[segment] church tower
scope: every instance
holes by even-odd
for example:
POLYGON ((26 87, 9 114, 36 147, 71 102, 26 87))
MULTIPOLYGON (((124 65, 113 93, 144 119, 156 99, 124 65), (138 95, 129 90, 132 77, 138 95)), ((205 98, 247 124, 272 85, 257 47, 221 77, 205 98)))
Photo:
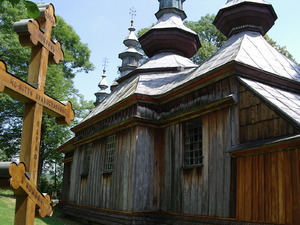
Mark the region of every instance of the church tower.
POLYGON ((133 7, 130 11, 130 14, 132 18, 131 23, 131 27, 127 30, 129 30, 129 34, 125 39, 123 42, 124 44, 127 48, 126 50, 119 54, 119 57, 122 61, 122 65, 119 69, 121 76, 122 77, 126 75, 138 67, 138 63, 141 58, 143 57, 142 54, 137 51, 136 47, 137 47, 139 43, 135 33, 134 22, 133 18, 136 16, 136 12, 133 7))
POLYGON ((159 0, 160 4, 159 6, 159 10, 156 14, 158 21, 156 25, 149 30, 149 31, 139 38, 140 43, 146 55, 150 57, 162 52, 171 52, 185 57, 190 58, 196 54, 198 50, 201 46, 198 36, 195 32, 188 28, 183 24, 183 21, 186 17, 186 13, 182 10, 183 2, 186 0, 159 0))
POLYGON ((218 29, 228 37, 226 43, 220 47, 215 54, 200 65, 193 63, 190 58, 195 55, 201 46, 197 33, 186 27, 182 21, 187 17, 183 10, 184 0, 156 0, 160 7, 156 15, 158 21, 149 31, 139 38, 140 43, 149 60, 129 73, 132 68, 129 60, 131 55, 135 64, 140 56, 133 50, 137 43, 132 23, 129 35, 123 43, 129 48, 120 55, 123 63, 120 68, 121 76, 117 81, 119 86, 101 101, 106 88, 105 75, 100 83, 99 105, 92 110, 89 115, 72 129, 76 136, 58 150, 65 153, 65 158, 62 211, 66 214, 86 223, 110 225, 114 224, 173 225, 235 224, 244 225, 290 224, 300 225, 300 91, 300 66, 280 54, 262 37, 272 26, 277 17, 271 5, 262 0, 224 0, 225 5, 220 9, 214 22, 218 29))

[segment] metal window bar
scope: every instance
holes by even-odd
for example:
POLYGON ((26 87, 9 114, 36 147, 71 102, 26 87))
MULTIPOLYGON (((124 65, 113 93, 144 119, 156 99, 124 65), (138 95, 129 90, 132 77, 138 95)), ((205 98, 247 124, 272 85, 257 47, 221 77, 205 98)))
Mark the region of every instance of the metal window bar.
POLYGON ((105 170, 106 172, 110 172, 114 170, 114 166, 115 150, 115 135, 112 135, 107 138, 107 140, 105 162, 105 170))
POLYGON ((187 122, 185 125, 185 136, 184 157, 184 165, 187 166, 198 166, 203 165, 203 161, 202 140, 202 124, 201 120, 194 120, 196 121, 187 122))

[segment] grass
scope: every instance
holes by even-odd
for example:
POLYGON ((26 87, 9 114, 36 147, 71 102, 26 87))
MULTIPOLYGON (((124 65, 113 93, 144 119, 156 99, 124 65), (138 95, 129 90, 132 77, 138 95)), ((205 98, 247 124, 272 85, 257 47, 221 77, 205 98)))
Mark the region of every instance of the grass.
MULTIPOLYGON (((4 190, 0 189, 0 224, 7 225, 13 225, 14 223, 15 198, 12 191, 4 190)), ((40 218, 36 218, 35 221, 35 225, 80 225, 80 223, 77 223, 71 220, 64 217, 57 207, 54 207, 54 213, 52 217, 40 218)))

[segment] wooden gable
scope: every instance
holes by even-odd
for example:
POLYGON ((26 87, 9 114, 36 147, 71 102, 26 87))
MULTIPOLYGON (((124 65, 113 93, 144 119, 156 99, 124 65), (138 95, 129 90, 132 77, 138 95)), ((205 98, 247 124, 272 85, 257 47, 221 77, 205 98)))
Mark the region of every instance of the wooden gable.
POLYGON ((273 109, 262 99, 246 87, 244 85, 240 85, 239 92, 239 101, 240 123, 240 142, 242 143, 277 137, 291 135, 299 133, 298 129, 273 109))

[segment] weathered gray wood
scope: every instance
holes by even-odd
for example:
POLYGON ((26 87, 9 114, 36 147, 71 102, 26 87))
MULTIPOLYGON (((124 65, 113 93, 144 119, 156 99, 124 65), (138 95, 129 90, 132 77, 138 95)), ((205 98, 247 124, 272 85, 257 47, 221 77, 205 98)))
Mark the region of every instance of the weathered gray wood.
POLYGON ((290 124, 281 117, 273 110, 269 107, 254 94, 241 85, 240 87, 239 93, 240 95, 240 102, 239 106, 240 116, 240 140, 242 143, 251 141, 271 138, 279 136, 289 135, 297 133, 297 130, 290 124))
MULTIPOLYGON (((230 157, 228 151, 231 147, 236 132, 231 130, 232 124, 238 125, 233 114, 237 113, 236 105, 229 104, 225 107, 205 111, 204 115, 202 111, 194 111, 202 117, 203 127, 203 160, 204 166, 199 168, 183 169, 184 125, 185 121, 198 117, 192 114, 191 118, 180 118, 179 122, 174 121, 162 126, 148 126, 144 123, 133 125, 115 132, 116 137, 115 168, 111 174, 103 174, 105 162, 106 138, 112 132, 100 133, 98 138, 94 137, 91 141, 82 140, 74 153, 72 172, 72 182, 70 186, 70 194, 69 201, 98 208, 118 210, 125 212, 151 210, 162 210, 170 212, 194 214, 199 215, 229 217, 230 185, 230 157), (88 177, 81 177, 85 147, 89 142, 93 143, 93 148, 88 177)), ((222 80, 216 84, 198 91, 199 99, 194 99, 192 95, 184 97, 179 101, 182 107, 186 110, 194 104, 206 104, 225 97, 235 92, 234 86, 235 80, 231 78, 222 80)), ((129 114, 120 114, 124 119, 131 116, 133 111, 129 114)), ((168 107, 177 107, 176 103, 172 101, 168 107)), ((104 123, 112 123, 113 119, 108 120, 104 123)), ((148 110, 145 116, 152 114, 148 110)), ((86 130, 87 134, 94 134, 86 130)))

